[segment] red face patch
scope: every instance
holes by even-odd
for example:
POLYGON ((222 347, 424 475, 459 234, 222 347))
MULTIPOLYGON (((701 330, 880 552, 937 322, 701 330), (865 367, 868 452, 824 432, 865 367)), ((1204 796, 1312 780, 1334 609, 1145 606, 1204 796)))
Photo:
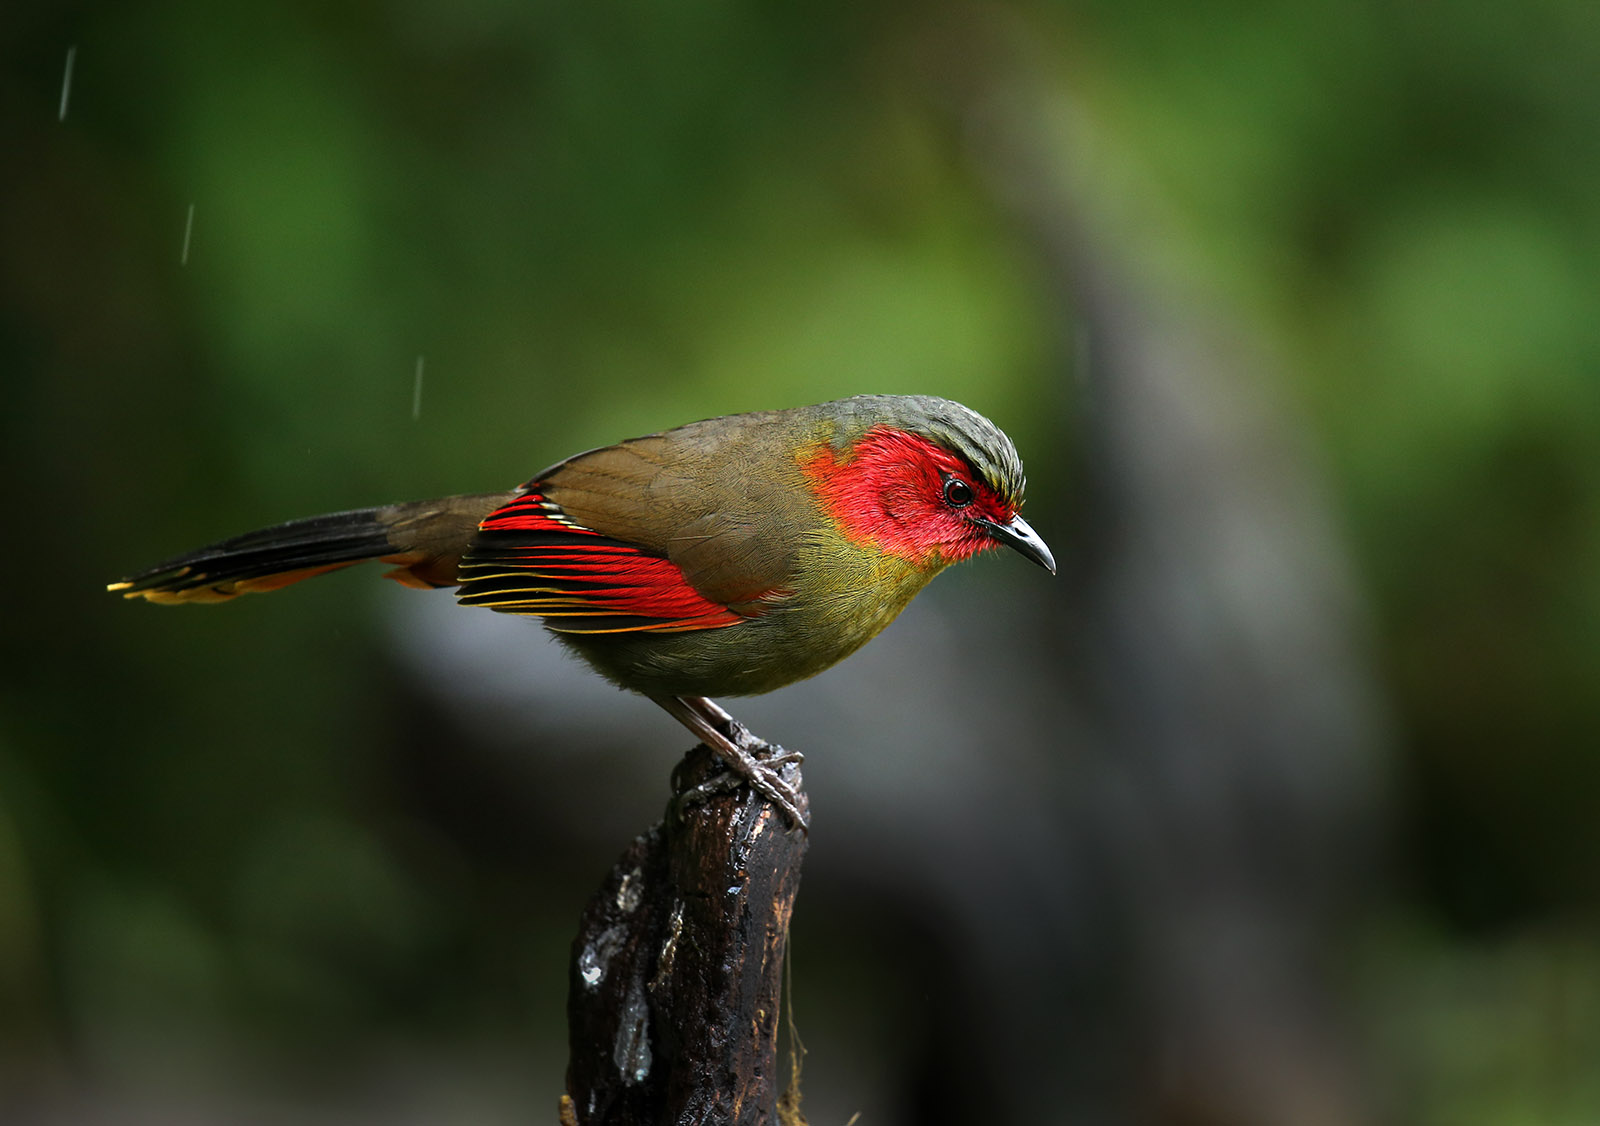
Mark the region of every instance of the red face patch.
POLYGON ((825 444, 801 460, 801 469, 847 539, 904 558, 919 566, 938 561, 955 563, 995 544, 974 517, 1005 524, 1015 516, 1015 506, 1005 502, 957 455, 922 436, 880 425, 869 430, 841 462, 825 444))

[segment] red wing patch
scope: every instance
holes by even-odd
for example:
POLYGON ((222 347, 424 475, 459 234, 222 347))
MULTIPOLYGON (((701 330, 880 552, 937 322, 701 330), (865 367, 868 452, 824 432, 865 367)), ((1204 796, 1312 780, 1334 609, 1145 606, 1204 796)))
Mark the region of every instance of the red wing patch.
POLYGON ((478 535, 459 565, 461 588, 457 599, 464 605, 484 606, 505 612, 545 617, 548 627, 565 633, 672 632, 724 627, 745 620, 740 614, 703 596, 690 585, 679 568, 667 558, 581 526, 535 489, 500 507, 481 522, 478 535))

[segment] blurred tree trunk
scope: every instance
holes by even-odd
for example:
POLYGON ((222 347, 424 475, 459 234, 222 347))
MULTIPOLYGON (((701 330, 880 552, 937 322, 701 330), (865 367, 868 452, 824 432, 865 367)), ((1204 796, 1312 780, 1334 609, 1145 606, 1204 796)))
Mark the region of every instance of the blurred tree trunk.
MULTIPOLYGON (((1280 396, 1286 378, 1233 313, 1215 301, 1163 290, 1141 279, 1139 239, 1117 239, 1110 204, 1088 187, 1109 182, 1084 139, 1085 110, 1033 57, 1027 28, 964 9, 932 57, 970 161, 1039 268, 1041 300, 1059 329, 1059 367, 1080 377, 1073 414, 1083 419, 1083 491, 1076 551, 1066 551, 1061 587, 1066 684, 1078 691, 1094 739, 1093 846, 1112 859, 1127 961, 1117 1014, 1066 1013, 1091 1025, 1075 1035, 1102 1041, 1121 1025, 1131 1051, 1116 1118, 1175 1123, 1331 1126, 1363 1121, 1368 1114, 1337 1018, 1329 954, 1336 949, 1360 873, 1373 860, 1381 787, 1375 761, 1383 727, 1364 653, 1365 613, 1302 425, 1280 396)), ((1028 1112, 1078 1119, 1060 1105, 1028 1112)))

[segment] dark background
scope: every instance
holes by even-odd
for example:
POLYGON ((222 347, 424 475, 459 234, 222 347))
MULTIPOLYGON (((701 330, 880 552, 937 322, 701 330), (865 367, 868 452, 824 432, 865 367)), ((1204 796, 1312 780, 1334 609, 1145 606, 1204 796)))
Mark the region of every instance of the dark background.
POLYGON ((671 721, 566 661, 535 627, 348 573, 221 608, 162 610, 105 595, 105 582, 180 549, 289 517, 413 497, 507 488, 565 454, 703 416, 874 392, 936 393, 968 402, 1008 429, 1030 468, 1029 516, 1064 564, 1056 581, 1013 558, 987 557, 944 577, 873 647, 814 681, 733 709, 763 734, 806 752, 815 833, 793 928, 793 975, 811 1122, 940 1122, 1573 1124, 1600 1121, 1600 94, 1600 23, 1589 0, 1435 4, 949 3, 12 3, 0 17, 0 457, 5 482, 4 682, 0 682, 0 1121, 24 1123, 498 1123, 552 1121, 562 1076, 567 946, 582 903, 618 852, 659 814, 684 737, 671 721))

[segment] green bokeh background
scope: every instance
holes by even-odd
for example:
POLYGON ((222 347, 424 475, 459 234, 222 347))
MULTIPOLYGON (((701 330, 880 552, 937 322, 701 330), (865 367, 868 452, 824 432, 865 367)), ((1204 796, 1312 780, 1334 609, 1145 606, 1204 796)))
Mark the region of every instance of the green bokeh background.
POLYGON ((969 402, 1004 425, 1028 457, 1034 507, 1070 513, 1071 455, 1054 430, 1062 386, 1034 263, 970 164, 924 44, 999 19, 1094 151, 1084 173, 1095 219, 1141 274, 1205 294, 1281 361, 1283 387, 1319 457, 1374 615, 1374 670, 1393 715, 1394 840, 1384 899, 1352 949, 1367 1040, 1406 1122, 1600 1122, 1600 50, 1592 3, 1195 5, 1169 0, 1014 5, 410 2, 269 4, 13 4, 0 20, 0 450, 7 489, 4 682, 0 684, 0 1082, 47 1103, 83 1089, 247 1101, 265 1087, 308 1107, 343 1105, 354 1059, 456 1059, 437 1120, 500 1121, 501 1108, 552 1096, 569 925, 600 868, 550 861, 568 898, 532 903, 519 891, 523 857, 486 871, 416 824, 383 792, 384 698, 394 690, 370 585, 349 574, 219 612, 158 614, 105 597, 104 581, 182 547, 298 514, 512 484, 564 454, 692 418, 872 391, 936 393, 969 402), (64 120, 59 113, 67 49, 74 76, 64 120))

